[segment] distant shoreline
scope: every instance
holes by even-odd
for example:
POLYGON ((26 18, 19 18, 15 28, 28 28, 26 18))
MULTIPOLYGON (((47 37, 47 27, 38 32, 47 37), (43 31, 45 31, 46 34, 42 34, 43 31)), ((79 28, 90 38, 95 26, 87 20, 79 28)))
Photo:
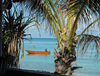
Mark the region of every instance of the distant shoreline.
POLYGON ((56 38, 27 38, 30 39, 58 39, 56 38))

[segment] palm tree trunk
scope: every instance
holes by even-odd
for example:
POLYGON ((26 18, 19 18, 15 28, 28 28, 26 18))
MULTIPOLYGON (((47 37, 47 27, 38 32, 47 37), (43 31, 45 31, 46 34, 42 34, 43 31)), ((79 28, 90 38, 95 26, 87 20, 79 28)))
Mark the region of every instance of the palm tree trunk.
POLYGON ((60 40, 61 47, 58 53, 57 53, 55 49, 54 51, 54 57, 56 58, 55 63, 55 72, 59 74, 62 74, 70 76, 73 72, 76 68, 77 69, 76 67, 72 67, 72 64, 73 66, 76 60, 76 56, 75 49, 77 40, 77 36, 78 35, 74 34, 76 36, 73 36, 71 40, 72 40, 70 47, 71 48, 69 51, 68 45, 69 37, 71 32, 71 28, 74 26, 72 26, 75 20, 75 19, 73 16, 71 19, 70 17, 71 21, 70 25, 72 25, 68 28, 65 28, 63 35, 64 33, 65 35, 65 40, 61 39, 60 40))
POLYGON ((61 41, 61 42, 63 45, 62 44, 63 49, 62 47, 58 53, 57 53, 55 49, 54 52, 54 57, 56 58, 55 63, 55 72, 59 74, 62 74, 70 76, 73 72, 75 67, 73 67, 71 66, 75 63, 76 59, 75 47, 76 45, 76 40, 73 39, 73 41, 71 45, 72 49, 71 47, 71 50, 67 50, 69 49, 65 46, 66 45, 66 41, 61 41))

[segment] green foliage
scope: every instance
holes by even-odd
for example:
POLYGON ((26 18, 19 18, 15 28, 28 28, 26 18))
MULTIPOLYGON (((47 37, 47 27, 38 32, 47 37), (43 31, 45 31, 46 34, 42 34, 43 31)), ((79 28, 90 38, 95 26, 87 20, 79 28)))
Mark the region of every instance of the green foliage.
POLYGON ((8 31, 3 35, 4 40, 5 38, 4 44, 8 44, 7 43, 10 38, 9 36, 10 30, 6 30, 8 31))
POLYGON ((81 53, 82 55, 86 53, 87 52, 91 52, 91 55, 93 52, 95 56, 98 57, 100 53, 99 51, 100 47, 100 37, 86 34, 85 33, 79 41, 78 48, 78 50, 81 50, 81 53), (93 51, 97 50, 96 51, 96 52, 93 51), (92 48, 89 48, 90 47, 92 48), (89 50, 88 51, 88 49, 89 49, 89 50))
MULTIPOLYGON (((8 53, 15 56, 19 53, 21 45, 21 39, 25 38, 23 37, 28 35, 25 35, 25 30, 25 29, 29 28, 29 24, 34 21, 36 21, 34 22, 38 25, 40 23, 36 23, 38 22, 34 19, 37 17, 32 18, 31 16, 30 18, 30 14, 27 18, 25 17, 24 16, 24 11, 23 10, 19 10, 17 9, 18 7, 17 6, 13 6, 13 8, 8 10, 3 11, 3 46, 4 44, 3 49, 4 51, 6 49, 8 53)), ((33 26, 32 23, 31 26, 33 26)))
POLYGON ((100 20, 100 17, 96 19, 90 24, 85 28, 78 38, 77 41, 82 37, 80 36, 84 36, 83 35, 88 28, 90 27, 99 20, 100 20))
MULTIPOLYGON (((60 1, 58 5, 58 1, 57 0, 53 1, 49 0, 46 0, 46 4, 43 5, 46 7, 44 11, 47 11, 45 12, 44 12, 46 17, 49 16, 47 19, 49 20, 49 23, 53 26, 51 26, 55 32, 56 37, 57 37, 58 42, 59 46, 61 44, 60 41, 61 39, 66 40, 66 36, 63 34, 62 36, 58 33, 64 33, 65 32, 64 28, 65 30, 65 23, 63 18, 63 14, 64 15, 66 14, 67 16, 67 30, 71 30, 67 33, 70 33, 68 37, 69 38, 67 46, 68 49, 71 50, 71 44, 74 42, 72 41, 75 35, 76 35, 77 25, 78 27, 78 22, 82 20, 83 18, 85 22, 84 23, 87 21, 85 20, 89 21, 90 19, 90 15, 96 15, 98 13, 99 15, 99 10, 96 9, 100 7, 95 5, 94 4, 94 0, 93 2, 90 0, 89 1, 89 6, 87 1, 89 0, 69 0, 64 3, 62 2, 64 1, 60 1), (63 12, 62 14, 62 9, 66 9, 67 11, 68 12, 64 14, 63 12), (75 20, 72 19, 74 16, 75 20), (63 7, 60 7, 61 4, 63 7), (67 8, 62 8, 65 7, 67 8), (94 12, 92 11, 95 10, 94 12), (52 25, 51 23, 52 21, 52 25), (94 8, 95 7, 97 8, 94 8), (95 9, 92 9, 93 8, 95 9)), ((95 0, 96 4, 98 4, 99 6, 100 2, 96 1, 95 0)), ((97 21, 99 20, 99 19, 97 20, 93 23, 91 23, 91 25, 93 24, 97 21)), ((83 34, 77 39, 79 40, 80 38, 83 34)), ((86 28, 85 30, 87 30, 86 28)))

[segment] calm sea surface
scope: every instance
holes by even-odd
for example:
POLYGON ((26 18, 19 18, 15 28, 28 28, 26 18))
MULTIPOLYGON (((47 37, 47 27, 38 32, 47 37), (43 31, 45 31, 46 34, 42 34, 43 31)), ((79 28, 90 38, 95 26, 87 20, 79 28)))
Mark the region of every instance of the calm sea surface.
MULTIPOLYGON (((34 38, 30 41, 28 40, 24 40, 24 50, 31 50, 44 51, 44 49, 48 49, 50 51, 50 55, 44 56, 45 55, 38 56, 40 55, 27 55, 27 52, 24 51, 24 56, 22 61, 21 57, 20 55, 19 68, 23 69, 32 70, 39 70, 53 72, 55 71, 54 65, 53 50, 55 47, 56 49, 57 40, 52 38, 34 38)), ((75 66, 79 66, 83 67, 83 68, 76 70, 73 74, 73 76, 100 76, 100 58, 98 59, 97 60, 94 56, 94 54, 93 52, 92 56, 90 52, 87 52, 85 55, 81 56, 83 55, 79 55, 81 54, 77 52, 77 60, 75 66)))

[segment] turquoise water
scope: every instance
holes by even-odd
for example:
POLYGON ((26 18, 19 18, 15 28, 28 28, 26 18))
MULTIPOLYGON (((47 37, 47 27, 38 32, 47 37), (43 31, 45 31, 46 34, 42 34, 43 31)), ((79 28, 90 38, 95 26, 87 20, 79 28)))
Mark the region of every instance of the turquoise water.
MULTIPOLYGON (((24 40, 24 50, 35 50, 44 51, 44 49, 48 49, 50 51, 50 55, 44 56, 45 55, 38 56, 40 55, 27 55, 27 52, 24 52, 24 57, 22 61, 20 57, 19 66, 21 69, 34 70, 39 70, 53 72, 55 71, 54 65, 53 50, 55 47, 56 49, 57 40, 52 38, 53 39, 49 38, 51 39, 47 38, 39 38, 35 39, 35 38, 31 40, 33 41, 24 40)), ((83 68, 76 70, 73 74, 73 76, 100 76, 100 59, 96 59, 94 56, 94 54, 90 55, 92 54, 90 52, 86 52, 88 53, 84 55, 83 56, 79 54, 81 53, 77 52, 77 60, 75 66, 79 66, 83 67, 83 68)))

